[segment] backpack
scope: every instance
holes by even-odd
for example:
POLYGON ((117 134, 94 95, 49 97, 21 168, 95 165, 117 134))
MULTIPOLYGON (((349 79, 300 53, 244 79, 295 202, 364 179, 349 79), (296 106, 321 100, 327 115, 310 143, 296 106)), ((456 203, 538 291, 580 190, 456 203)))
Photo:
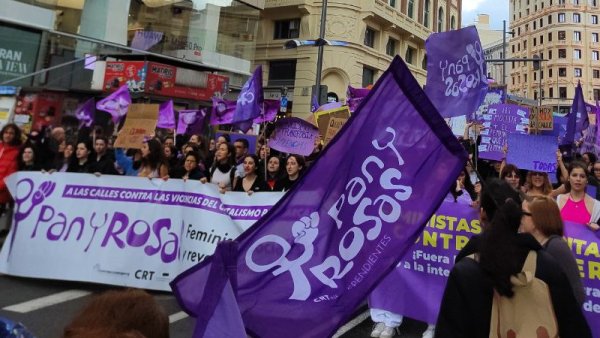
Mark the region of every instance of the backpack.
POLYGON ((494 289, 490 326, 489 338, 527 338, 531 337, 558 338, 558 326, 548 286, 545 282, 535 277, 537 260, 537 251, 529 251, 521 272, 516 275, 510 276, 514 294, 512 298, 502 296, 494 289))

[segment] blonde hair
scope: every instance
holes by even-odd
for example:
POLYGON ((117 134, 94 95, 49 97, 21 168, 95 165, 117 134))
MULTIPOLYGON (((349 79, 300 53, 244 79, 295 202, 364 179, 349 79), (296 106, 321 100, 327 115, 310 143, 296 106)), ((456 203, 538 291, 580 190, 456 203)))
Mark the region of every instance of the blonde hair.
MULTIPOLYGON (((549 195, 551 194, 553 190, 547 173, 541 172, 541 173, 544 178, 544 182, 542 187, 542 191, 543 195, 549 195)), ((526 183, 525 183, 529 190, 533 189, 532 177, 534 172, 533 171, 529 171, 526 178, 526 183)))

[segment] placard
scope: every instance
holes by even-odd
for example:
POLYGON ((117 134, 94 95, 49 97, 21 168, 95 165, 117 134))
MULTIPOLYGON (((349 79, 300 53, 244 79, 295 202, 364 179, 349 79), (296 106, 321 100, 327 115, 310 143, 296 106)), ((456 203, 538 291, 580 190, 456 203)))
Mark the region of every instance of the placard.
POLYGON ((327 145, 339 131, 347 121, 349 119, 345 118, 343 118, 333 117, 329 119, 328 127, 326 133, 324 137, 324 145, 327 145))
POLYGON ((133 104, 129 106, 124 125, 119 132, 116 140, 114 146, 120 148, 129 148, 140 149, 144 141, 144 138, 154 135, 158 116, 159 106, 158 104, 133 104))
POLYGON ((557 166, 556 152, 558 148, 557 138, 553 136, 529 135, 510 134, 508 137, 508 147, 507 162, 515 165, 521 169, 550 173, 551 172, 556 172, 557 166))
POLYGON ((553 130, 553 113, 551 107, 534 107, 536 106, 530 108, 529 122, 529 128, 531 132, 535 133, 540 130, 553 130))
POLYGON ((322 136, 326 135, 329 124, 329 119, 333 117, 338 118, 343 118, 348 119, 350 116, 350 112, 348 106, 343 106, 338 108, 316 112, 314 115, 319 131, 320 135, 322 136))

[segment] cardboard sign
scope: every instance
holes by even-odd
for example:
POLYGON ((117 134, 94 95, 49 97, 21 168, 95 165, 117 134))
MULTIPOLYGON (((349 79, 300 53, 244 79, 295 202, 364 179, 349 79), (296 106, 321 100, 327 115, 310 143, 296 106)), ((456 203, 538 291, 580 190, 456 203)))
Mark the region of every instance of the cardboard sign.
POLYGON ((547 173, 556 172, 557 166, 556 152, 558 148, 558 142, 556 137, 552 136, 541 136, 514 134, 508 134, 508 146, 507 163, 515 164, 518 168, 523 169, 547 173))
POLYGON ((321 136, 325 136, 327 132, 329 125, 329 120, 332 118, 339 118, 348 119, 350 116, 350 112, 348 106, 343 106, 338 108, 316 112, 315 115, 316 122, 321 136))
POLYGON ((529 127, 532 132, 535 132, 539 130, 553 130, 553 113, 551 107, 531 107, 530 112, 530 118, 529 116, 530 123, 529 127))
POLYGON ((339 131, 347 121, 349 119, 345 118, 333 117, 329 119, 329 121, 328 125, 324 139, 324 145, 327 145, 339 131))
POLYGON ((129 106, 124 125, 119 132, 116 140, 114 146, 120 148, 131 148, 140 149, 144 141, 144 138, 153 135, 155 132, 159 108, 159 104, 133 104, 129 106))

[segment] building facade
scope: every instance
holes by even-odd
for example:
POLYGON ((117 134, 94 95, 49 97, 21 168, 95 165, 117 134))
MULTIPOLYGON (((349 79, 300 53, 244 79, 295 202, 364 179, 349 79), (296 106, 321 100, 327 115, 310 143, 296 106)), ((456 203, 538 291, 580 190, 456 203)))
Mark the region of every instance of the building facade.
POLYGON ((510 0, 510 28, 515 33, 510 42, 510 51, 514 58, 533 58, 537 56, 544 60, 536 71, 532 62, 513 62, 508 86, 509 92, 539 101, 541 96, 541 104, 555 106, 555 111, 567 112, 572 102, 577 84, 581 82, 585 99, 588 103, 600 99, 600 26, 599 22, 600 12, 599 1, 595 0, 510 0))
MULTIPOLYGON (((426 79, 426 59, 424 45, 427 38, 431 33, 460 28, 461 18, 461 0, 362 0, 344 1, 328 0, 325 39, 348 42, 347 46, 324 46, 322 84, 328 86, 328 91, 336 93, 341 101, 345 100, 347 86, 364 87, 374 84, 389 65, 395 55, 399 55, 406 61, 419 83, 424 84, 426 79)), ((266 98, 279 98, 283 86, 288 87, 288 99, 293 102, 293 115, 301 117, 310 114, 311 92, 316 79, 317 47, 300 47, 293 49, 283 49, 285 42, 293 39, 306 40, 319 38, 321 13, 321 2, 312 0, 266 0, 259 25, 255 63, 264 65, 266 84, 266 98)))
MULTIPOLYGON (((510 58, 510 55, 508 45, 508 37, 505 45, 503 37, 504 31, 490 28, 490 15, 486 14, 479 14, 475 25, 478 30, 485 57, 488 60, 492 59, 497 60, 508 58, 510 58)), ((494 85, 502 85, 507 84, 510 72, 510 63, 496 62, 487 62, 487 77, 492 80, 494 85)))

